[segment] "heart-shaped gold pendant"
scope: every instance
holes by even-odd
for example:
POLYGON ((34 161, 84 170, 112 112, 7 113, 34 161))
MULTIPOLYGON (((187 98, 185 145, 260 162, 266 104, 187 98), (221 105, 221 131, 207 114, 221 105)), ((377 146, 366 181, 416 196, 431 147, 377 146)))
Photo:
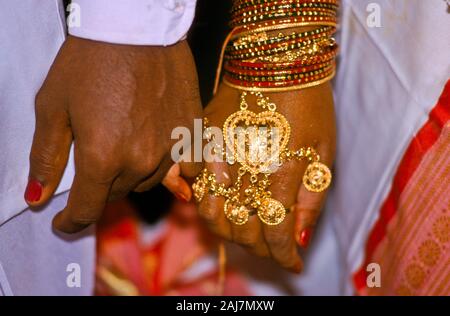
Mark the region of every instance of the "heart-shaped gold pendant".
POLYGON ((240 110, 230 115, 225 122, 223 126, 223 132, 227 149, 227 154, 230 154, 237 162, 241 164, 246 171, 252 174, 275 172, 280 163, 280 152, 283 152, 289 143, 290 133, 290 127, 286 119, 282 114, 272 111, 265 111, 258 114, 248 110, 240 110))
POLYGON ((259 219, 266 225, 277 225, 283 222, 289 210, 279 201, 273 198, 270 190, 271 182, 269 178, 271 173, 275 172, 283 162, 293 159, 300 160, 304 159, 310 162, 303 177, 303 183, 308 190, 314 192, 320 192, 326 189, 330 184, 332 175, 328 167, 320 162, 320 156, 313 147, 303 147, 295 151, 288 150, 291 128, 285 117, 276 111, 276 105, 260 93, 256 93, 258 107, 269 110, 257 113, 248 110, 248 105, 245 99, 246 92, 242 92, 241 97, 240 110, 231 114, 225 121, 223 127, 223 136, 225 140, 225 147, 220 146, 222 153, 225 148, 226 157, 229 164, 239 163, 239 167, 234 184, 230 186, 217 182, 215 173, 204 169, 192 186, 196 200, 200 202, 208 193, 217 197, 225 197, 224 212, 227 219, 235 225, 245 225, 251 216, 257 213, 259 219), (245 188, 243 177, 249 172, 249 183, 245 188))

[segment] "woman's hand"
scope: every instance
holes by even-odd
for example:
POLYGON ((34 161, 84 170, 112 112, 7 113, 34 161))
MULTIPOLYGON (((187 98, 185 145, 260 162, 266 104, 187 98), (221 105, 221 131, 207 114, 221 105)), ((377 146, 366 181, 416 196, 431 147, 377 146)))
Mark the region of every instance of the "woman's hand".
MULTIPOLYGON (((282 202, 285 207, 291 209, 282 223, 275 226, 264 225, 257 216, 251 216, 247 223, 240 226, 233 224, 226 218, 223 210, 225 199, 208 194, 204 196, 199 205, 199 213, 213 232, 226 239, 242 245, 252 253, 264 257, 271 257, 283 267, 298 273, 302 268, 302 263, 297 250, 296 241, 301 244, 309 230, 315 225, 326 193, 313 193, 306 190, 302 184, 302 179, 307 163, 302 161, 291 160, 283 164, 270 178, 272 184, 269 188, 274 198, 282 202)), ((329 82, 316 87, 296 91, 272 93, 263 93, 273 102, 277 105, 277 111, 286 117, 291 127, 291 136, 288 149, 295 150, 304 146, 310 146, 316 149, 321 157, 321 162, 331 167, 334 158, 335 146, 335 121, 332 94, 329 82)), ((221 85, 216 95, 205 111, 205 116, 208 120, 210 126, 216 126, 222 128, 224 122, 228 116, 239 109, 240 92, 225 85, 221 85)), ((229 165, 225 162, 218 163, 206 163, 206 169, 216 174, 217 182, 223 183, 227 186, 232 185, 236 179, 238 166, 234 165, 229 165)), ((249 95, 247 98, 250 111, 261 112, 256 106, 255 97, 249 95)))

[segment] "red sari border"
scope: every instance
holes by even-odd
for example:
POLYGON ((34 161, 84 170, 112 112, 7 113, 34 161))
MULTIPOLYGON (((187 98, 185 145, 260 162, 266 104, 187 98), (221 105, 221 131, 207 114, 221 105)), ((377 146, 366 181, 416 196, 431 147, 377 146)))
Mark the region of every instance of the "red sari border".
POLYGON ((369 235, 365 248, 365 258, 363 263, 359 269, 353 274, 353 283, 358 294, 366 287, 366 282, 368 274, 365 267, 370 263, 376 249, 386 234, 387 225, 397 212, 400 196, 425 155, 438 139, 444 126, 450 119, 450 80, 448 80, 440 97, 435 107, 431 110, 428 120, 421 128, 417 134, 411 141, 404 155, 394 176, 391 189, 381 208, 379 217, 375 223, 369 235))

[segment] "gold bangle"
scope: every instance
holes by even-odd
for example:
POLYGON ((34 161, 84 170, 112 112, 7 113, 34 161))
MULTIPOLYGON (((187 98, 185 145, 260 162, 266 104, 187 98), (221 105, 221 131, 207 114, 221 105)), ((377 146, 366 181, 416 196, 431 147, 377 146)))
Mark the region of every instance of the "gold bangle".
POLYGON ((300 27, 307 26, 329 26, 336 27, 338 23, 334 22, 328 22, 319 21, 315 22, 301 22, 289 23, 281 24, 277 25, 265 26, 247 31, 236 33, 238 34, 233 34, 230 39, 230 40, 234 40, 235 38, 247 35, 253 33, 257 32, 270 31, 284 29, 300 27))
POLYGON ((303 84, 287 87, 280 87, 278 88, 274 87, 270 88, 252 87, 245 87, 233 84, 229 82, 224 78, 223 77, 222 82, 228 86, 242 91, 255 92, 282 92, 291 91, 308 88, 316 86, 324 83, 331 80, 335 75, 335 70, 333 69, 332 73, 328 76, 322 79, 315 81, 303 84))

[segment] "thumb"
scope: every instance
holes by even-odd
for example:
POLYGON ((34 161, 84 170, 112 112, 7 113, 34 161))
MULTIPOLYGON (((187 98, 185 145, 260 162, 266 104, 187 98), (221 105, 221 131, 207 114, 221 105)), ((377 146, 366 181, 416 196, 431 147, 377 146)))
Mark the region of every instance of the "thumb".
POLYGON ((68 115, 60 105, 55 104, 55 100, 52 100, 44 95, 40 94, 36 99, 36 126, 30 156, 30 167, 28 183, 25 191, 24 198, 31 207, 43 205, 54 193, 59 183, 67 163, 70 147, 72 140, 72 134, 69 125, 68 115))
POLYGON ((189 184, 187 180, 193 178, 201 171, 202 165, 201 163, 191 163, 182 162, 175 164, 170 168, 162 182, 163 185, 170 191, 180 200, 187 202, 191 200, 192 196, 192 192, 189 184))

